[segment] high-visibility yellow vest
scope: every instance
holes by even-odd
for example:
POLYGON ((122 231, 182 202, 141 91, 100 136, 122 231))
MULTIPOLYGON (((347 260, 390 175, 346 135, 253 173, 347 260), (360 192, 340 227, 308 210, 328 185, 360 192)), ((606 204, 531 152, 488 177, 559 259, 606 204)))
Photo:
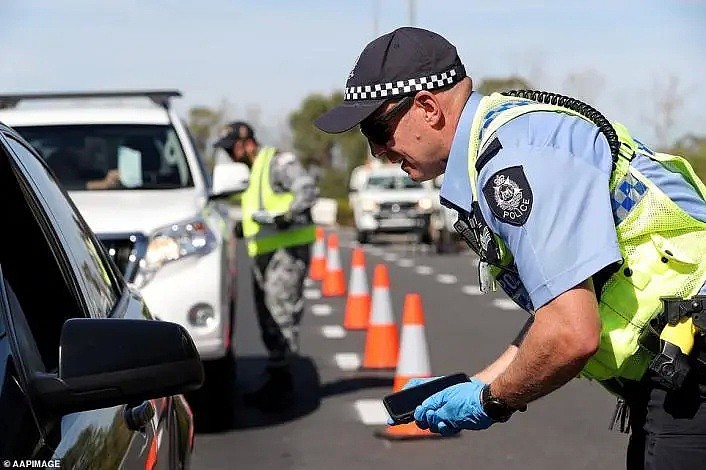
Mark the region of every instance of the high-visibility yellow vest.
MULTIPOLYGON (((599 307, 602 326, 600 348, 582 369, 582 376, 603 381, 614 377, 637 380, 643 376, 654 354, 643 346, 642 342, 648 332, 649 322, 662 311, 661 297, 672 296, 687 298, 697 294, 706 281, 706 224, 690 216, 641 173, 628 164, 635 155, 640 154, 657 161, 670 171, 679 173, 697 190, 702 199, 706 200, 706 187, 683 157, 653 152, 632 139, 626 128, 618 123, 612 123, 621 144, 619 156, 611 174, 609 187, 612 194, 630 185, 641 189, 641 198, 616 226, 617 237, 624 263, 604 284, 600 293, 599 307)), ((499 127, 517 117, 530 112, 547 111, 564 113, 590 120, 575 111, 562 107, 495 93, 481 100, 472 125, 469 147, 468 169, 474 199, 478 201, 476 159, 494 138, 499 127)), ((500 238, 494 235, 502 251, 502 263, 506 266, 513 263, 511 254, 500 238)), ((501 270, 494 268, 493 273, 497 276, 501 270)))
POLYGON ((281 230, 270 224, 261 225, 253 220, 253 214, 259 211, 264 211, 275 216, 289 211, 295 196, 290 192, 276 193, 270 185, 270 165, 276 153, 276 149, 269 147, 263 147, 253 163, 248 189, 244 192, 241 201, 243 234, 247 241, 248 255, 253 256, 271 252, 281 248, 310 244, 315 241, 315 226, 311 224, 292 224, 287 230, 281 230))

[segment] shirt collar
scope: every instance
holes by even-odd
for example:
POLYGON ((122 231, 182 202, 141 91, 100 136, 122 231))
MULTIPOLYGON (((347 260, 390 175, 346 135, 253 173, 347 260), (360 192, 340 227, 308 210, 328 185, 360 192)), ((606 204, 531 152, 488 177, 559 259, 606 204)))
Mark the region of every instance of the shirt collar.
POLYGON ((472 196, 468 170, 468 148, 473 120, 483 95, 474 91, 469 97, 460 116, 452 143, 440 192, 441 203, 450 208, 457 210, 461 209, 467 212, 471 211, 472 196))

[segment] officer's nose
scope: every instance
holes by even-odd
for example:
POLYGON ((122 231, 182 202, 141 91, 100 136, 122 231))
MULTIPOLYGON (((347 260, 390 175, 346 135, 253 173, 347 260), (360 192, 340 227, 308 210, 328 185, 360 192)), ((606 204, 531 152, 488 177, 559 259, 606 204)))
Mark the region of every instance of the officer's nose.
POLYGON ((399 163, 403 161, 403 157, 398 154, 394 152, 388 152, 390 151, 386 152, 386 157, 389 162, 395 164, 399 163))
POLYGON ((368 142, 372 154, 375 158, 382 159, 389 158, 387 154, 387 147, 383 145, 376 144, 369 140, 368 142))

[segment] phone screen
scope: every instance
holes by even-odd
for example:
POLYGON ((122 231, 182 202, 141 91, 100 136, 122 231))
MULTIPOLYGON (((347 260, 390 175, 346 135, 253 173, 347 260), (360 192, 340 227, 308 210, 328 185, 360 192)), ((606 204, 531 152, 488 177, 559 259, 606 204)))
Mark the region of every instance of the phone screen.
POLYGON ((399 392, 386 396, 383 401, 391 417, 394 419, 401 417, 410 418, 410 413, 427 398, 432 395, 444 389, 456 384, 470 380, 466 374, 460 373, 443 377, 439 379, 427 382, 418 386, 403 390, 399 392))

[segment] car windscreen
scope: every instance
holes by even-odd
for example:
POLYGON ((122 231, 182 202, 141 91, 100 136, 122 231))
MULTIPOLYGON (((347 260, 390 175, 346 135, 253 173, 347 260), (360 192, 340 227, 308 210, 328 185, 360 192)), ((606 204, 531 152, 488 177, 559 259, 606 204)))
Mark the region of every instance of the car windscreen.
POLYGON ((422 188, 422 184, 414 181, 408 175, 370 175, 366 184, 367 189, 392 190, 415 189, 422 188))
POLYGON ((18 126, 14 127, 43 157, 60 182, 68 190, 102 190, 173 189, 193 186, 192 178, 182 146, 174 129, 167 125, 112 125, 99 125, 18 126))

